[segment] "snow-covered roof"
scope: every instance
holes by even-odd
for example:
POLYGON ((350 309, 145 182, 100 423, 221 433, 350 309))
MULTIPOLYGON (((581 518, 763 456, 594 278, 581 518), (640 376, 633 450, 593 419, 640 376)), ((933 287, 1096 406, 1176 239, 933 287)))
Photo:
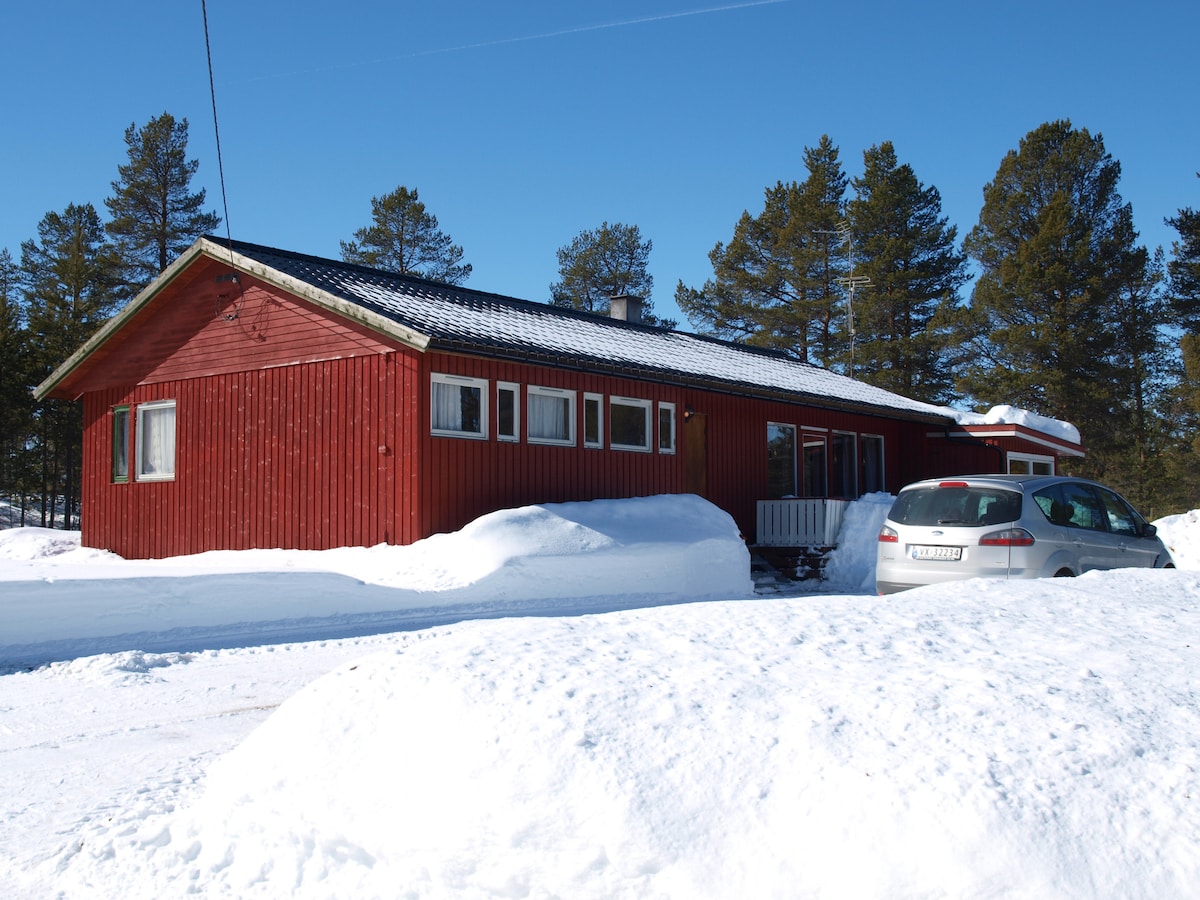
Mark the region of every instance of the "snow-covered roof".
POLYGON ((917 401, 770 350, 606 317, 254 244, 210 237, 199 239, 150 286, 108 322, 36 389, 37 396, 49 396, 79 365, 202 254, 303 297, 337 314, 348 316, 419 350, 437 349, 519 359, 543 364, 778 398, 821 407, 859 410, 891 417, 964 426, 1002 424, 1020 426, 1078 446, 1080 436, 1074 426, 1010 406, 996 406, 985 415, 917 401))
POLYGON ((947 410, 952 413, 959 424, 964 426, 983 425, 1019 425, 1069 443, 1079 444, 1081 439, 1078 429, 1073 424, 1041 415, 1009 405, 993 406, 987 413, 975 413, 952 409, 947 410))
POLYGON ((797 399, 818 406, 862 408, 901 417, 945 421, 952 419, 948 411, 771 351, 682 332, 629 323, 612 318, 396 274, 351 264, 240 242, 207 240, 209 253, 264 276, 263 267, 365 310, 400 327, 408 341, 415 335, 428 338, 428 347, 526 359, 592 371, 608 371, 661 381, 691 383, 797 399))

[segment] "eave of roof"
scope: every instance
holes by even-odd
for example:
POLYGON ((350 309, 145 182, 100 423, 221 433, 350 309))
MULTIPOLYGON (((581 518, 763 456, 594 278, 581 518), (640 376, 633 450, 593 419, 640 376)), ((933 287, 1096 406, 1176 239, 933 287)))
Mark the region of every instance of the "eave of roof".
POLYGON ((983 438, 1014 437, 1055 450, 1059 456, 1085 457, 1086 452, 1082 445, 1038 431, 1021 424, 1012 424, 995 423, 991 424, 959 424, 947 432, 945 436, 983 438))

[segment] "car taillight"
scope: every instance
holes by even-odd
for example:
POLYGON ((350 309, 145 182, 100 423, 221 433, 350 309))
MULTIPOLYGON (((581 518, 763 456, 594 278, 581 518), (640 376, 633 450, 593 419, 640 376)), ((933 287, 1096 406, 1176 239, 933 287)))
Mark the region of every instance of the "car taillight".
POLYGON ((938 484, 939 488, 967 488, 968 486, 967 482, 963 481, 943 481, 938 484))
POLYGON ((989 533, 980 538, 979 542, 980 546, 1016 546, 1021 547, 1032 546, 1035 542, 1034 535, 1022 528, 1012 528, 989 533))
POLYGON ((898 542, 898 533, 893 529, 886 525, 881 528, 878 537, 878 542, 894 543, 898 542))

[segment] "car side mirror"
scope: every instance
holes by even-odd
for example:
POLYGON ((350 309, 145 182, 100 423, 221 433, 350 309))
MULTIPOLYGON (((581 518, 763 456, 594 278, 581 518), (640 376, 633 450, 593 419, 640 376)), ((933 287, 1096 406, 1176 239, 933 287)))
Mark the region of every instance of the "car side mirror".
POLYGON ((1155 525, 1148 523, 1143 523, 1141 535, 1144 537, 1155 537, 1157 533, 1157 529, 1155 525))

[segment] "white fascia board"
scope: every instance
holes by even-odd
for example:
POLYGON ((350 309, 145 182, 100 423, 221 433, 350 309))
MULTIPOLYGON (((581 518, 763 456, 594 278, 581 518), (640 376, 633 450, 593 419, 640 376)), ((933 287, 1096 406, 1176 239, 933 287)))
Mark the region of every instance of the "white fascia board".
POLYGON ((1002 437, 1014 437, 1059 451, 1059 455, 1081 457, 1085 455, 1081 447, 1069 443, 1056 440, 1025 428, 1020 429, 1016 426, 1009 426, 1004 430, 991 430, 984 432, 977 432, 969 430, 969 426, 959 426, 959 430, 951 431, 947 433, 939 432, 928 432, 926 437, 968 437, 979 439, 1002 437))

